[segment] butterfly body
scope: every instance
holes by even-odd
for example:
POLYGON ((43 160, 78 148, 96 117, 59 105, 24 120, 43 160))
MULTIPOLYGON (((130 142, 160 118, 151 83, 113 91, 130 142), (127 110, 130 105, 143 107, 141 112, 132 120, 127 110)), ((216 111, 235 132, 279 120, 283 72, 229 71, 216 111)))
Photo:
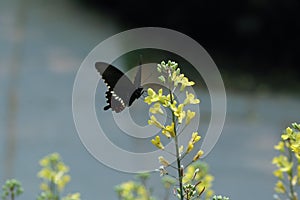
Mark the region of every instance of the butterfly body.
POLYGON ((139 68, 135 78, 134 82, 131 82, 129 78, 121 71, 115 67, 109 64, 102 62, 96 62, 95 66, 97 70, 100 74, 106 85, 108 90, 106 92, 106 97, 108 105, 104 107, 104 110, 108 110, 110 107, 114 111, 118 113, 125 109, 125 107, 131 106, 134 101, 140 97, 143 93, 143 89, 141 86, 141 69, 139 68))

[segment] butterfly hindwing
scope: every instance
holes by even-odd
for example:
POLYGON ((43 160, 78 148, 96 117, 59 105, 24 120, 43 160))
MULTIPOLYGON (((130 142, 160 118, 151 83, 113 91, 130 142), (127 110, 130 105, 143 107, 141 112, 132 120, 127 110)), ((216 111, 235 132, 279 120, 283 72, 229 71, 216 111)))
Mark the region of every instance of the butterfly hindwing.
POLYGON ((109 110, 107 109, 112 108, 112 110, 118 113, 122 111, 126 106, 124 102, 118 98, 117 99, 113 91, 108 91, 110 90, 106 91, 106 96, 108 105, 104 107, 104 110, 109 110))
POLYGON ((106 96, 108 105, 103 109, 106 110, 110 108, 117 113, 122 111, 126 106, 130 106, 134 100, 139 98, 140 97, 142 93, 142 89, 140 86, 140 81, 141 73, 140 69, 135 78, 134 85, 125 74, 115 67, 106 63, 101 62, 97 62, 95 66, 97 70, 100 74, 106 85, 108 89, 107 93, 106 91, 106 96), (134 86, 138 83, 135 82, 139 82, 138 86, 134 86))

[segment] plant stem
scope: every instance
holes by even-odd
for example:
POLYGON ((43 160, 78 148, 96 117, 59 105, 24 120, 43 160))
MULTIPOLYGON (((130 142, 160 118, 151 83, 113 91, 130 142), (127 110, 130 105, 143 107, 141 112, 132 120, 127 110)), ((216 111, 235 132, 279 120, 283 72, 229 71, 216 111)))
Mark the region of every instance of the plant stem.
MULTIPOLYGON (((172 112, 172 120, 174 124, 174 131, 175 135, 174 139, 175 141, 176 155, 177 163, 178 177, 179 181, 180 195, 180 199, 183 200, 184 200, 183 192, 183 188, 182 179, 183 178, 181 172, 181 167, 179 151, 178 138, 176 128, 176 120, 175 116, 176 117, 173 111, 172 112)), ((173 104, 173 96, 171 91, 169 88, 170 98, 171 104, 173 104)))
POLYGON ((14 193, 12 191, 11 196, 11 200, 14 200, 14 193))
POLYGON ((146 200, 150 200, 150 195, 151 197, 150 190, 147 189, 146 179, 145 181, 145 179, 141 179, 141 182, 144 187, 146 191, 146 200))
POLYGON ((11 198, 11 200, 14 200, 14 186, 10 188, 11 198))
MULTIPOLYGON (((292 183, 293 179, 292 181, 293 177, 293 167, 289 173, 288 171, 289 181, 290 194, 289 196, 291 200, 295 200, 297 199, 294 192, 294 188, 292 183)), ((289 162, 292 162, 293 161, 293 157, 291 149, 289 147, 288 151, 289 149, 289 162)), ((290 141, 289 144, 291 145, 290 141)))

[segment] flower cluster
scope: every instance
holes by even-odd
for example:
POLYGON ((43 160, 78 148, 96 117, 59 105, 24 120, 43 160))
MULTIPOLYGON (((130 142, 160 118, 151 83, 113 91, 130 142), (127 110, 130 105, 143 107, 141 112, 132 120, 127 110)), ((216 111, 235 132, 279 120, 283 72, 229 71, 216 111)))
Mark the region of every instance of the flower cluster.
POLYGON ((7 198, 13 199, 18 196, 22 194, 23 193, 23 189, 21 184, 18 180, 14 179, 10 179, 6 181, 2 188, 2 195, 1 195, 3 200, 9 199, 7 198))
MULTIPOLYGON (((281 140, 274 148, 280 152, 280 156, 274 157, 272 163, 276 165, 277 169, 273 172, 274 176, 278 178, 278 180, 275 186, 275 191, 280 194, 285 194, 291 200, 297 200, 297 194, 295 190, 295 187, 300 185, 300 124, 294 123, 293 122, 292 127, 287 127, 281 136, 281 140)), ((276 196, 276 199, 280 199, 279 196, 276 196)))
POLYGON ((212 195, 213 197, 214 192, 211 188, 212 186, 212 182, 215 178, 210 174, 209 173, 209 168, 207 164, 199 161, 194 163, 187 167, 187 169, 183 178, 183 183, 185 184, 189 184, 194 187, 194 192, 200 194, 202 193, 205 187, 205 196, 202 198, 206 200, 211 199, 212 195))
MULTIPOLYGON (((60 194, 63 190, 68 182, 70 181, 71 177, 67 174, 69 170, 68 166, 65 165, 61 159, 59 154, 58 153, 54 153, 44 157, 41 161, 40 159, 40 164, 42 168, 38 173, 38 177, 43 179, 43 181, 40 186, 42 192, 38 198, 38 200, 59 199, 60 194)), ((74 194, 70 194, 67 196, 62 199, 64 200, 80 200, 80 196, 79 192, 74 194)))
POLYGON ((128 181, 116 186, 115 189, 119 199, 128 200, 155 200, 154 197, 151 196, 147 188, 146 187, 146 182, 149 177, 149 174, 145 173, 142 173, 137 176, 138 181, 128 181))
MULTIPOLYGON (((191 137, 186 147, 182 146, 179 146, 178 138, 179 132, 179 127, 183 124, 185 128, 190 123, 197 113, 185 108, 189 105, 199 104, 200 100, 196 98, 194 94, 187 91, 185 91, 185 99, 180 103, 175 97, 175 92, 177 87, 180 87, 179 91, 183 92, 186 87, 196 84, 192 81, 191 81, 181 73, 177 63, 169 61, 167 63, 163 62, 159 64, 157 69, 160 74, 159 80, 166 86, 167 90, 160 89, 156 92, 151 87, 147 91, 147 96, 144 101, 151 106, 149 110, 151 114, 148 124, 153 125, 160 129, 163 136, 169 139, 173 139, 175 143, 176 154, 175 154, 177 161, 177 167, 173 166, 166 159, 161 156, 158 158, 161 165, 159 169, 161 176, 170 175, 166 167, 170 167, 177 169, 179 186, 176 190, 177 191, 176 196, 181 200, 185 199, 189 200, 199 196, 203 193, 205 188, 210 188, 210 183, 212 180, 211 176, 206 176, 206 180, 204 180, 204 176, 200 176, 199 168, 195 168, 191 165, 186 167, 187 172, 184 174, 184 167, 181 163, 182 159, 193 150, 196 143, 200 141, 201 137, 197 132, 191 133, 191 137), (167 115, 167 109, 172 115, 170 124, 165 125, 160 123, 157 119, 156 115, 167 115), (190 176, 191 173, 196 175, 194 176, 190 176), (194 185, 194 181, 198 181, 194 185), (207 187, 203 186, 207 184, 207 187)), ((151 141, 154 146, 161 150, 165 150, 165 147, 159 135, 156 135, 151 141)), ((199 150, 194 156, 191 163, 195 162, 203 155, 203 151, 199 150)), ((213 192, 208 189, 208 197, 212 196, 213 192)))
MULTIPOLYGON (((151 87, 147 91, 148 95, 144 101, 149 105, 153 104, 148 111, 152 114, 147 124, 153 125, 160 129, 161 129, 163 135, 169 138, 173 138, 177 137, 176 133, 177 131, 176 127, 184 122, 182 121, 185 120, 185 125, 189 125, 191 121, 195 116, 197 114, 189 109, 185 110, 185 106, 192 104, 199 104, 200 100, 196 98, 193 93, 186 92, 186 96, 185 100, 181 103, 177 102, 174 97, 175 96, 173 92, 179 84, 181 85, 180 90, 182 91, 185 87, 194 85, 195 83, 193 81, 189 81, 187 77, 184 76, 184 74, 180 74, 180 70, 177 63, 169 61, 168 63, 162 62, 158 66, 158 71, 163 74, 158 78, 167 85, 169 90, 167 95, 163 95, 163 89, 159 89, 156 93, 151 87), (159 114, 164 115, 163 107, 170 110, 172 114, 173 119, 171 124, 165 126, 160 123, 155 116, 155 114, 159 114)), ((201 137, 199 137, 197 132, 194 132, 186 150, 185 153, 189 153, 193 148, 195 143, 199 141, 201 137)), ((160 136, 156 136, 155 138, 151 140, 152 144, 160 149, 164 149, 164 146, 161 141, 160 136)))

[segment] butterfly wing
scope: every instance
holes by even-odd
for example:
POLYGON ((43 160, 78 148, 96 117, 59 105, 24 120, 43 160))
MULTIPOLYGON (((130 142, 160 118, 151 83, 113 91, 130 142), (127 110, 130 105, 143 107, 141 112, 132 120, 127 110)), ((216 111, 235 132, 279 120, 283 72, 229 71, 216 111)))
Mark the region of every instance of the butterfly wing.
POLYGON ((141 87, 141 66, 139 66, 134 80, 134 84, 135 88, 137 88, 141 87))
POLYGON ((97 70, 100 74, 106 85, 108 89, 107 93, 106 91, 106 96, 108 105, 104 108, 106 110, 110 108, 117 113, 122 111, 126 106, 129 106, 130 98, 136 89, 134 85, 125 74, 115 67, 106 63, 100 62, 96 62, 95 66, 97 70))
POLYGON ((138 68, 134 81, 134 87, 135 89, 130 98, 129 102, 129 106, 132 106, 130 105, 144 93, 142 92, 144 92, 142 87, 141 86, 141 64, 138 68))

